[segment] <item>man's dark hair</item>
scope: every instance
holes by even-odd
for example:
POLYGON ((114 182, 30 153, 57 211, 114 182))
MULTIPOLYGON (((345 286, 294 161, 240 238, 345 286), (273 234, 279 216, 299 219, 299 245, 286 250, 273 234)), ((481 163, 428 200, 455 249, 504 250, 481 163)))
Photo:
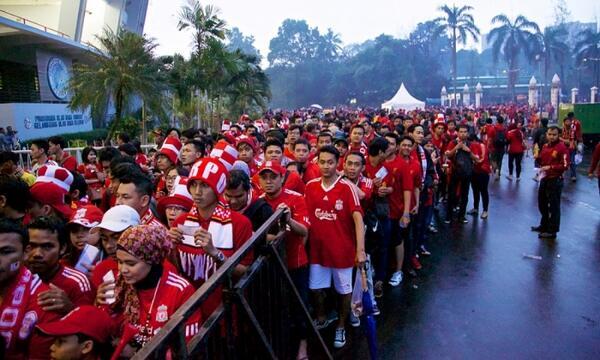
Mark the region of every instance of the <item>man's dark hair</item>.
POLYGON ((299 130, 299 134, 302 135, 304 131, 304 129, 302 125, 300 124, 293 124, 289 126, 288 131, 288 135, 291 131, 298 130, 299 130))
POLYGON ((119 133, 117 137, 124 143, 128 143, 130 142, 130 138, 128 134, 124 133, 119 133))
POLYGON ((269 139, 271 140, 267 140, 263 146, 263 150, 266 150, 270 146, 276 146, 280 148, 283 151, 284 148, 282 143, 280 141, 273 139, 269 139))
POLYGON ((407 132, 409 133, 413 133, 417 128, 418 127, 420 127, 424 129, 422 125, 420 124, 412 124, 407 128, 407 132))
POLYGON ((134 157, 137 155, 137 150, 133 144, 126 142, 118 147, 118 149, 120 152, 124 152, 127 156, 134 157))
POLYGON ((49 145, 48 141, 41 139, 37 139, 39 140, 34 140, 30 143, 33 145, 34 145, 39 148, 44 150, 44 152, 47 156, 49 149, 49 145))
POLYGON ((115 158, 117 157, 121 157, 119 150, 113 147, 105 147, 99 151, 98 157, 98 161, 101 162, 111 161, 115 158))
POLYGON ((549 122, 548 118, 542 118, 540 122, 541 122, 542 127, 546 127, 548 126, 548 122, 549 122))
POLYGON ((65 226, 64 222, 56 216, 41 216, 34 219, 27 227, 28 230, 34 229, 39 230, 46 230, 52 233, 56 233, 59 243, 60 247, 66 247, 68 240, 68 233, 65 226))
POLYGON ((355 124, 357 125, 352 126, 350 132, 351 133, 354 129, 359 128, 357 129, 362 129, 363 134, 367 133, 366 132, 366 130, 364 126, 360 124, 355 124))
POLYGON ((504 118, 502 116, 498 115, 497 118, 497 120, 496 120, 498 124, 503 124, 504 122, 504 118))
POLYGON ((165 134, 165 136, 169 136, 169 134, 173 131, 175 131, 178 135, 179 138, 181 136, 181 132, 178 128, 172 127, 170 128, 169 128, 165 134))
POLYGON ((459 124, 457 127, 457 131, 459 131, 461 129, 466 129, 468 133, 469 129, 469 126, 464 124, 459 124))
POLYGON ((13 233, 19 235, 23 246, 27 243, 28 235, 21 226, 20 226, 15 222, 5 218, 0 218, 0 234, 8 234, 13 233))
POLYGON ((575 116, 574 112, 568 112, 567 114, 567 118, 573 118, 575 116))
POLYGON ((368 155, 371 156, 378 156, 382 151, 384 154, 389 146, 389 143, 385 138, 381 137, 377 137, 372 140, 368 147, 368 155))
POLYGON ((26 211, 31 198, 29 187, 23 180, 12 175, 0 174, 0 196, 4 196, 6 199, 6 205, 18 212, 24 212, 26 211))
POLYGON ((255 132, 258 132, 258 128, 254 125, 253 124, 249 124, 249 126, 248 124, 245 128, 246 133, 248 129, 253 128, 255 129, 255 132))
POLYGON ((49 138, 48 137, 48 142, 53 144, 58 145, 62 148, 60 149, 65 149, 66 147, 66 142, 63 137, 59 136, 53 136, 49 138))
POLYGON ((407 140, 411 142, 412 145, 413 143, 414 145, 415 141, 412 137, 408 136, 404 136, 400 139, 399 143, 400 143, 405 140, 407 140))
POLYGON ((319 149, 317 155, 317 159, 319 159, 321 153, 326 153, 333 154, 335 157, 336 161, 338 161, 340 157, 340 154, 338 150, 332 145, 326 145, 319 149))
POLYGON ((182 137, 186 137, 187 139, 191 139, 195 138, 198 134, 198 130, 194 128, 190 128, 182 131, 182 137))
POLYGON ((68 191, 72 194, 75 190, 79 190, 79 198, 70 200, 78 200, 86 196, 87 192, 88 186, 83 175, 82 175, 77 172, 70 172, 73 176, 73 181, 70 187, 70 191, 68 191))
POLYGON ((135 163, 133 159, 126 157, 122 157, 120 158, 116 158, 111 161, 110 169, 110 173, 111 177, 119 180, 119 182, 122 182, 122 179, 133 175, 142 174, 140 167, 135 163))
POLYGON ((295 141, 293 145, 293 149, 295 150, 295 149, 298 144, 302 144, 306 145, 310 152, 311 146, 307 139, 301 138, 299 138, 299 139, 295 141))
POLYGON ((16 165, 19 164, 19 155, 13 152, 9 151, 3 151, 1 152, 0 153, 0 164, 3 164, 10 161, 11 162, 16 165))
POLYGON ((122 184, 127 184, 134 183, 137 193, 141 195, 147 195, 152 197, 154 189, 153 183, 149 177, 143 174, 138 172, 139 173, 129 174, 126 176, 119 178, 119 182, 122 184))
POLYGON ((491 124, 493 123, 492 118, 489 117, 485 119, 486 124, 491 124))
POLYGON ((250 179, 248 175, 243 170, 235 169, 230 171, 228 179, 227 188, 230 189, 237 189, 241 185, 244 191, 249 191, 251 187, 250 179))
POLYGON ((547 131, 554 130, 560 133, 561 129, 556 125, 551 125, 553 126, 549 126, 547 131))
POLYGON ((284 143, 285 139, 285 135, 283 134, 281 130, 277 129, 271 129, 265 134, 266 138, 273 138, 277 139, 280 143, 284 143))
POLYGON ((186 143, 187 146, 187 144, 191 144, 193 145, 195 150, 203 156, 204 156, 206 151, 206 147, 203 141, 197 140, 191 140, 186 143))
POLYGON ((351 155, 358 156, 360 159, 361 161, 361 163, 364 167, 366 164, 366 160, 364 156, 364 155, 359 152, 355 151, 354 151, 347 154, 346 155, 346 159, 351 155))
POLYGON ((400 137, 399 135, 393 132, 388 132, 384 134, 384 138, 391 138, 395 139, 397 145, 399 143, 400 137))

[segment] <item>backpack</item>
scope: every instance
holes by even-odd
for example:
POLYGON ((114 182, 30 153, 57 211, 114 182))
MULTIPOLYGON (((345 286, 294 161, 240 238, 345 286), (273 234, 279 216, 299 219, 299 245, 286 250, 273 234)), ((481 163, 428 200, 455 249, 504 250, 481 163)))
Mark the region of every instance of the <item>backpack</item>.
POLYGON ((499 130, 501 131, 497 131, 494 141, 494 145, 496 149, 502 149, 506 146, 507 142, 506 135, 506 131, 504 130, 499 130))
MULTIPOLYGON (((468 178, 472 175, 474 166, 471 158, 471 154, 467 152, 462 150, 458 150, 455 155, 455 173, 458 177, 463 179, 468 178)), ((469 142, 465 144, 469 147, 469 142)))

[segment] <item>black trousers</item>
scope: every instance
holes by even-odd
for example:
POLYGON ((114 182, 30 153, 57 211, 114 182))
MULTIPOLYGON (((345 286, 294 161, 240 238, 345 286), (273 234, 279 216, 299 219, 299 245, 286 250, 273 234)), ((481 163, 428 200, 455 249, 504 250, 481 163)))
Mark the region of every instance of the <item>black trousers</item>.
POLYGON ((452 211, 458 204, 459 208, 458 218, 461 219, 465 217, 468 200, 469 189, 471 180, 469 177, 465 178, 461 178, 455 175, 452 175, 450 181, 448 189, 448 199, 446 215, 446 220, 451 220, 452 216, 452 211), (459 192, 459 195, 456 193, 459 192))
POLYGON ((503 151, 495 150, 492 154, 492 161, 496 164, 498 173, 499 176, 501 173, 503 159, 505 152, 503 151))
POLYGON ((489 203, 489 198, 488 185, 490 176, 486 173, 482 173, 474 172, 472 176, 472 180, 471 185, 473 191, 474 203, 474 208, 478 210, 480 201, 481 198, 484 211, 488 211, 489 203))
POLYGON ((563 178, 543 178, 540 182, 538 193, 538 207, 541 214, 541 220, 540 225, 545 232, 555 233, 559 232, 560 226, 560 202, 563 185, 563 178))
POLYGON ((510 154, 509 152, 508 161, 509 171, 509 175, 513 175, 513 170, 516 164, 516 177, 519 178, 521 173, 521 169, 522 161, 524 153, 516 154, 510 154))

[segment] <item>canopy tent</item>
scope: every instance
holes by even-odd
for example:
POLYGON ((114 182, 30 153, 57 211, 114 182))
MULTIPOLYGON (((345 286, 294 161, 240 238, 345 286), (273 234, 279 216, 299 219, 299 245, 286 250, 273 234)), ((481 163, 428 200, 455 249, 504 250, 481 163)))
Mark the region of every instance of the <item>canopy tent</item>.
POLYGON ((424 109, 426 103, 413 97, 407 90, 403 83, 402 83, 399 89, 393 97, 393 98, 385 102, 381 106, 381 108, 386 109, 393 110, 400 109, 409 110, 413 110, 417 108, 424 109))

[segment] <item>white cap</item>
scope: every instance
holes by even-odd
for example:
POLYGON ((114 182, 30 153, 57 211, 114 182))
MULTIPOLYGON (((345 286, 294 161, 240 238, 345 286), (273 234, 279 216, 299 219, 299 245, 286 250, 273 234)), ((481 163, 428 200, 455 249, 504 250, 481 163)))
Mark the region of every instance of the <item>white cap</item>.
POLYGON ((117 233, 122 232, 131 226, 135 226, 141 223, 140 217, 137 211, 131 207, 126 205, 118 205, 109 209, 103 216, 101 223, 90 230, 92 233, 97 231, 101 228, 117 233))

